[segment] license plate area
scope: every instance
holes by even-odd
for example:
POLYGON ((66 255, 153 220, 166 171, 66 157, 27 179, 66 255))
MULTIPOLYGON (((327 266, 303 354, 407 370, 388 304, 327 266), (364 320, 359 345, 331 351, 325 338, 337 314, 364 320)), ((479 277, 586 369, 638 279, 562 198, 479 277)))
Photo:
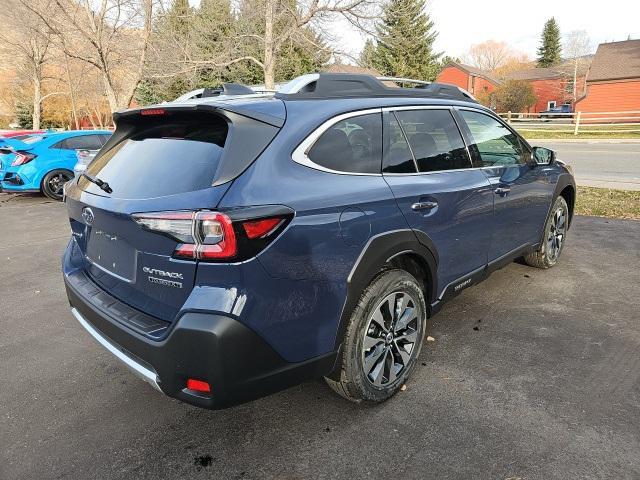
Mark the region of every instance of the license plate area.
POLYGON ((131 283, 135 281, 136 263, 136 251, 125 239, 118 235, 110 233, 101 229, 91 229, 88 240, 85 255, 88 261, 101 270, 120 279, 131 283))

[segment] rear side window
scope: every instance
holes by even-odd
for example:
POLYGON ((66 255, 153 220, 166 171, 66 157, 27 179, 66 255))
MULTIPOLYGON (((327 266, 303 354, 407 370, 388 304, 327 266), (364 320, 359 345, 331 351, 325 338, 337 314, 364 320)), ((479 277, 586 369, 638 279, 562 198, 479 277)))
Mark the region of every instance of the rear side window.
POLYGON ((481 167, 492 166, 524 165, 526 161, 525 149, 517 136, 501 123, 495 119, 482 113, 464 110, 459 111, 468 127, 474 142, 469 148, 478 159, 481 167))
POLYGON ((57 143, 50 147, 55 149, 84 150, 97 150, 101 148, 103 144, 98 134, 93 135, 86 135, 68 138, 57 143))
POLYGON ((382 130, 381 117, 379 113, 351 117, 335 124, 322 134, 309 151, 308 156, 311 161, 320 166, 336 171, 354 173, 380 173, 382 150, 382 130))
MULTIPOLYGON (((224 148, 228 130, 227 122, 221 117, 214 115, 199 116, 193 115, 187 118, 180 118, 161 120, 165 123, 155 123, 138 127, 107 151, 100 153, 87 169, 87 173, 109 183, 113 191, 111 197, 122 198, 151 198, 176 194, 203 189, 211 186, 224 148)), ((81 187, 93 190, 93 186, 85 179, 81 179, 81 187)))
POLYGON ((397 117, 407 138, 420 172, 428 172, 470 168, 471 162, 463 140, 451 113, 447 110, 424 109, 426 110, 408 110, 395 112, 397 117))

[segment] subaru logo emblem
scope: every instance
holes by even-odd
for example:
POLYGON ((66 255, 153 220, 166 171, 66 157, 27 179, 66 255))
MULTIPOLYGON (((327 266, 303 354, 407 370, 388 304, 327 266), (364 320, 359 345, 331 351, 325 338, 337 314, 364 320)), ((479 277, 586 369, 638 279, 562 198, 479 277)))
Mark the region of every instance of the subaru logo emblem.
POLYGON ((81 215, 86 225, 92 225, 92 224, 94 220, 94 216, 93 212, 90 208, 86 207, 83 210, 81 215))

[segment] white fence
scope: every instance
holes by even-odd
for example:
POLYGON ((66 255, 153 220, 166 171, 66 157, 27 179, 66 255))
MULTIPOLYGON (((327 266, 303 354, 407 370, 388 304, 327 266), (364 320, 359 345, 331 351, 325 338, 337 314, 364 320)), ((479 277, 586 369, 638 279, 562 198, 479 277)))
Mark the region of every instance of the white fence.
POLYGON ((509 112, 498 114, 520 132, 558 132, 578 134, 591 132, 606 133, 635 133, 640 132, 640 111, 608 112, 588 112, 562 113, 537 113, 519 112, 509 112))

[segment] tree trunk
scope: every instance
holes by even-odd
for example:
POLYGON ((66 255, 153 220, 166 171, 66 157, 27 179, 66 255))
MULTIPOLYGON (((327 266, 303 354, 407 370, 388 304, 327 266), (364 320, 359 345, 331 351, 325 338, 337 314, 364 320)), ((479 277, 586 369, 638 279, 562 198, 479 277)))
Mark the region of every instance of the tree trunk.
POLYGON ((40 130, 41 118, 42 89, 41 78, 41 74, 40 70, 36 67, 34 74, 33 83, 34 89, 33 102, 32 125, 32 130, 40 130))
POLYGON ((266 0, 264 47, 264 64, 263 68, 265 87, 267 90, 271 90, 275 89, 275 64, 274 51, 275 47, 274 40, 274 0, 266 0))
POLYGON ((113 86, 109 74, 105 67, 101 73, 103 78, 103 82, 107 99, 109 104, 110 109, 112 113, 117 111, 123 109, 118 103, 117 95, 113 86))
POLYGON ((68 84, 71 103, 72 111, 72 115, 76 130, 80 129, 79 128, 79 121, 77 113, 75 94, 72 82, 69 66, 69 59, 67 55, 65 55, 65 64, 68 84))
POLYGON ((573 86, 573 100, 574 106, 577 99, 577 89, 578 65, 578 61, 577 57, 574 61, 574 65, 573 86))

